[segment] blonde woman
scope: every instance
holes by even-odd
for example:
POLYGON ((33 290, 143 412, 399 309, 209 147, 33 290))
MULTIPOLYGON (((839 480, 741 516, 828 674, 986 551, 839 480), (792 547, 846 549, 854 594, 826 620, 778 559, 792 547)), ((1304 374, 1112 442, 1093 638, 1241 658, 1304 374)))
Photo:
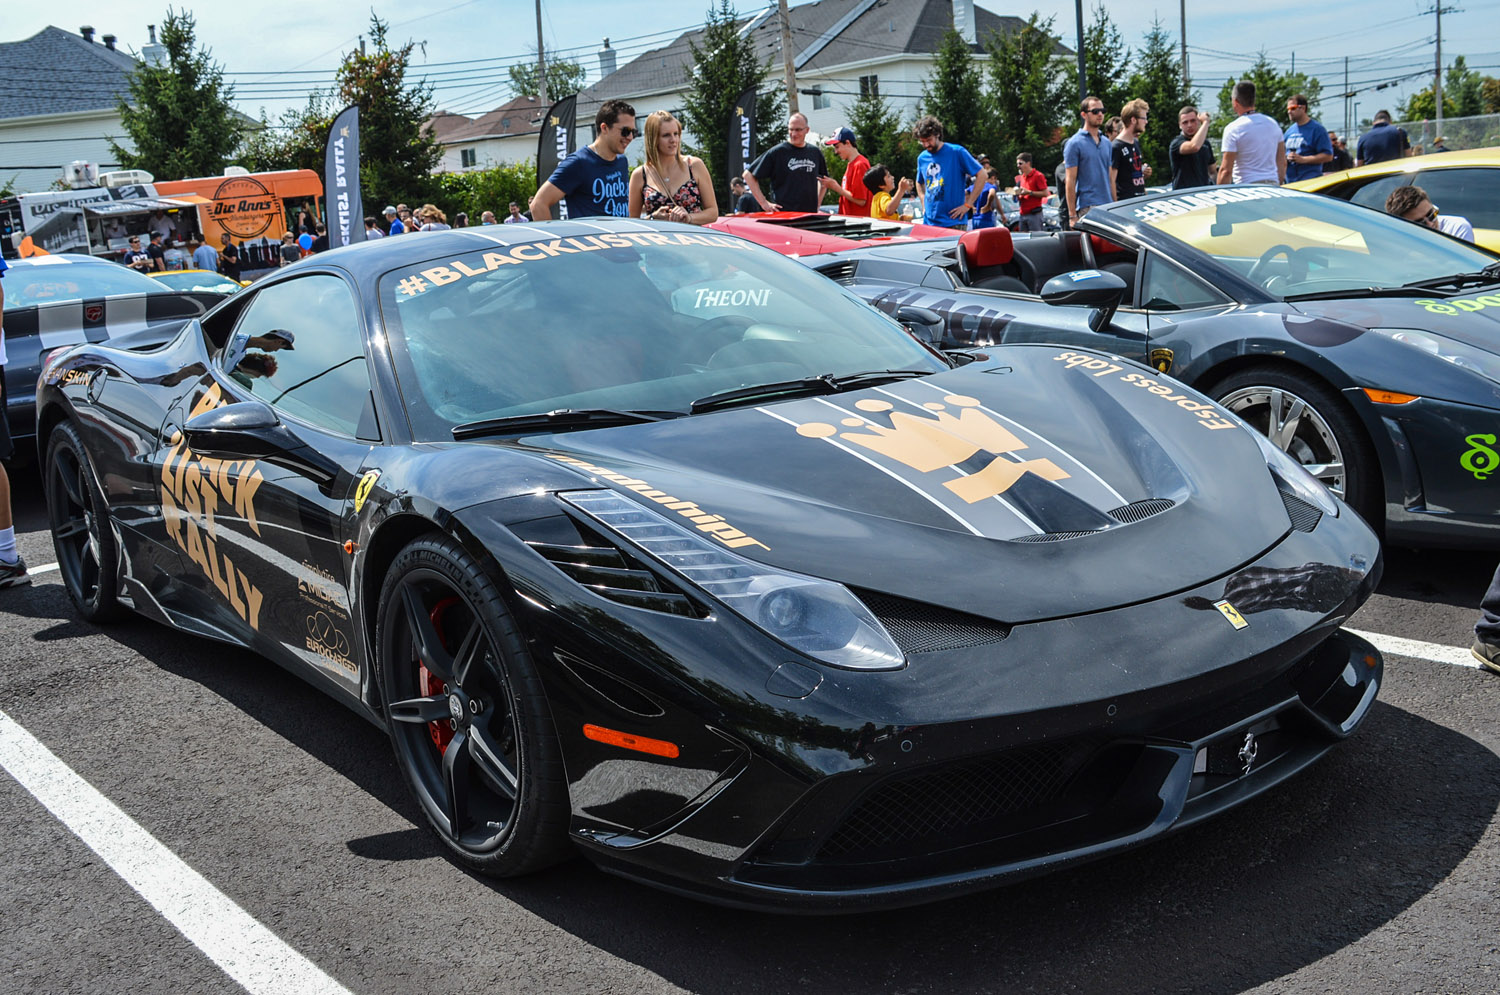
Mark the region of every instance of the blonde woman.
POLYGON ((711 175, 702 160, 681 153, 681 124, 668 111, 658 110, 646 117, 643 132, 646 162, 634 170, 630 179, 629 216, 703 225, 716 220, 719 215, 711 175))
POLYGON ((446 214, 433 204, 425 204, 420 210, 420 215, 423 221, 420 231, 428 231, 447 230, 451 227, 447 222, 446 214))

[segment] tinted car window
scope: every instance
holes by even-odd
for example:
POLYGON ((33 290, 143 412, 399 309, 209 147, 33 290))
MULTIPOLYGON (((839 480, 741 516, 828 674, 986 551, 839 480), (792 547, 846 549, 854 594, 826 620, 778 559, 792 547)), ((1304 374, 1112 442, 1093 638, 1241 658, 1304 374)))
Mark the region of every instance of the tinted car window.
POLYGON ((224 354, 224 370, 251 393, 287 415, 335 433, 366 439, 375 438, 370 384, 355 300, 343 281, 334 276, 316 274, 268 286, 250 300, 224 354))
POLYGON ((1340 192, 1353 203, 1383 211, 1386 200, 1391 192, 1398 187, 1410 184, 1413 177, 1408 173, 1399 173, 1394 175, 1382 176, 1365 183, 1350 193, 1340 192))
POLYGON ((1431 201, 1442 213, 1464 217, 1476 228, 1500 229, 1500 169, 1452 168, 1423 171, 1415 182, 1427 192, 1431 201))
POLYGON ((53 257, 57 262, 47 261, 13 262, 5 277, 5 312, 29 306, 71 302, 117 295, 155 294, 171 292, 167 288, 142 274, 113 263, 103 262, 70 262, 61 257, 53 257))
POLYGON ((381 278, 382 312, 408 413, 419 439, 447 439, 453 427, 468 421, 566 408, 648 409, 686 412, 692 401, 725 390, 820 375, 895 369, 939 371, 947 365, 913 340, 900 325, 808 267, 741 239, 712 232, 616 233, 547 239, 415 262, 381 278))
POLYGON ((1165 261, 1156 253, 1146 255, 1142 289, 1143 307, 1155 310, 1184 310, 1228 304, 1229 300, 1200 279, 1181 268, 1165 261))

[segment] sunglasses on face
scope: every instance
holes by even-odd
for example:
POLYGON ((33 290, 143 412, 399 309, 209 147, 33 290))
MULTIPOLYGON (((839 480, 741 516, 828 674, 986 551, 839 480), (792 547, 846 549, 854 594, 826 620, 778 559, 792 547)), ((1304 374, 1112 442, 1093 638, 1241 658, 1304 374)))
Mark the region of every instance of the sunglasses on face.
POLYGON ((1092 114, 1103 114, 1105 109, 1101 108, 1092 108, 1088 109, 1083 113, 1092 114))
POLYGON ((638 129, 633 127, 620 127, 621 136, 629 139, 640 133, 638 129))

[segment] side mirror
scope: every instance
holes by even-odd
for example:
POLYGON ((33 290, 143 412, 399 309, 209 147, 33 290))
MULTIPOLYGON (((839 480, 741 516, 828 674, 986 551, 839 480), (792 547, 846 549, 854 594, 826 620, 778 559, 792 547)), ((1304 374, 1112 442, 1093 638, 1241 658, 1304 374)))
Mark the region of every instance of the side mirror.
POLYGON ((936 346, 942 341, 943 317, 932 309, 904 304, 898 308, 895 314, 896 319, 918 341, 929 346, 936 346))
POLYGON ((234 460, 248 458, 259 459, 303 473, 323 488, 338 478, 339 468, 336 463, 307 446, 300 438, 283 424, 270 405, 254 400, 244 400, 202 412, 186 422, 183 431, 188 445, 196 454, 214 459, 234 460))
POLYGON ((1089 319, 1089 326, 1095 333, 1106 327, 1128 292, 1128 288, 1119 276, 1102 270, 1092 269, 1073 271, 1050 279, 1042 288, 1041 297, 1048 305, 1086 307, 1098 309, 1089 319))

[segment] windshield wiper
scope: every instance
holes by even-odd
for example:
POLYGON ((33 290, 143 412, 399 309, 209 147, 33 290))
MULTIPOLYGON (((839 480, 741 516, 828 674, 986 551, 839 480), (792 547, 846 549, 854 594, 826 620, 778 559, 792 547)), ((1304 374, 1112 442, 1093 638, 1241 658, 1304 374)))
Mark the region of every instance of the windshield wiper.
POLYGON ((1391 287, 1354 287, 1342 289, 1287 295, 1281 299, 1286 302, 1295 302, 1365 297, 1411 297, 1421 293, 1422 289, 1414 285, 1391 287))
POLYGON ((577 409, 566 408, 555 410, 489 418, 460 424, 451 428, 452 435, 457 440, 487 435, 508 434, 535 429, 558 430, 576 428, 592 428, 660 421, 683 416, 681 411, 622 410, 602 408, 577 409))
POLYGON ((1500 281, 1500 260, 1477 272, 1461 273, 1410 282, 1402 285, 1409 288, 1436 289, 1448 286, 1459 287, 1500 281))
POLYGON ((695 414, 733 405, 740 402, 759 398, 796 395, 807 396, 836 393, 851 389, 929 375, 935 371, 917 370, 884 370, 880 371, 866 371, 842 375, 827 373, 809 377, 737 388, 711 394, 693 401, 689 407, 689 412, 695 414))

